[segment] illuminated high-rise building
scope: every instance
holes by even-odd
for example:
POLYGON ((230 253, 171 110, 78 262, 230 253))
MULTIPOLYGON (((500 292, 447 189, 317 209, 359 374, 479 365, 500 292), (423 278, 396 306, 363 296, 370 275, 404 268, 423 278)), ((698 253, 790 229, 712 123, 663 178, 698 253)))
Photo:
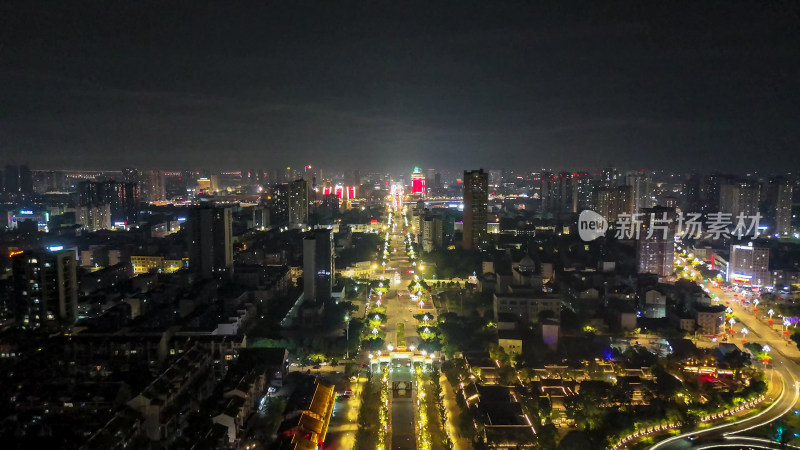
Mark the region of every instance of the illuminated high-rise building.
POLYGON ((627 173, 625 179, 625 184, 632 187, 632 199, 633 203, 631 211, 625 211, 632 214, 638 213, 644 208, 650 208, 654 205, 653 196, 652 181, 649 172, 643 171, 631 171, 627 173))
POLYGON ((776 225, 775 229, 775 233, 782 237, 791 235, 793 233, 792 224, 792 211, 793 183, 788 180, 782 180, 776 187, 776 199, 775 204, 776 210, 775 221, 776 225))
POLYGON ((597 183, 595 179, 587 172, 579 172, 574 174, 573 187, 576 193, 577 211, 581 211, 587 209, 593 210, 595 207, 595 191, 597 183))
POLYGON ((289 183, 288 192, 289 222, 291 226, 301 226, 308 223, 309 205, 309 187, 308 182, 302 179, 298 179, 289 183))
POLYGON ((51 247, 52 251, 46 249, 21 253, 12 257, 12 269, 14 289, 12 307, 17 323, 24 328, 40 328, 47 321, 58 319, 71 326, 77 320, 78 304, 77 262, 75 252, 51 247))
POLYGON ((548 180, 548 185, 546 201, 546 211, 556 214, 571 213, 576 212, 578 197, 578 193, 576 179, 576 175, 569 172, 561 172, 548 180))
POLYGON ((676 220, 676 212, 675 208, 656 207, 642 209, 641 223, 637 243, 637 257, 638 273, 656 274, 660 277, 666 277, 672 274, 674 261, 674 230, 673 226, 676 220))
POLYGON ((266 203, 270 210, 270 218, 272 223, 277 224, 283 224, 289 221, 288 184, 278 184, 268 187, 266 195, 266 203))
POLYGON ((35 193, 44 193, 49 192, 64 191, 67 186, 65 173, 61 171, 43 170, 36 170, 33 175, 33 187, 35 193))
POLYGON ((465 171, 463 181, 463 197, 464 207, 462 247, 467 250, 484 250, 488 247, 487 232, 488 198, 488 174, 481 169, 476 171, 465 171))
POLYGON ((232 230, 232 213, 231 208, 214 207, 213 205, 205 205, 190 208, 187 220, 187 243, 189 251, 189 269, 204 279, 232 275, 233 257, 232 230))
POLYGON ((164 172, 157 170, 150 170, 142 173, 141 180, 141 195, 144 201, 149 202, 166 201, 166 181, 164 172))
POLYGON ((734 220, 740 215, 747 217, 755 216, 759 211, 760 191, 760 187, 759 183, 752 181, 741 181, 733 183, 720 185, 720 211, 724 213, 731 213, 734 220))
POLYGON ((596 212, 602 216, 611 223, 616 222, 621 213, 629 213, 633 208, 633 192, 631 186, 619 186, 611 188, 601 188, 596 191, 595 198, 595 204, 596 212))
POLYGON ((426 182, 425 175, 421 171, 419 167, 415 167, 411 175, 411 193, 415 195, 425 196, 426 192, 426 182))
POLYGON ((600 182, 600 187, 610 189, 615 187, 620 184, 621 176, 616 168, 610 167, 602 169, 601 173, 600 182))
POLYGON ((769 248, 756 247, 750 242, 746 245, 731 245, 727 276, 728 282, 735 285, 751 287, 765 287, 770 284, 769 257, 769 248))
POLYGON ((113 181, 99 182, 86 181, 79 184, 78 190, 80 205, 99 205, 106 204, 110 205, 112 218, 112 222, 122 222, 131 223, 135 222, 138 214, 140 195, 139 187, 137 183, 122 183, 113 181))
POLYGON ((331 299, 334 282, 335 267, 334 262, 335 254, 334 250, 333 231, 326 229, 316 229, 306 234, 303 240, 303 265, 304 297, 305 301, 326 301, 331 299))

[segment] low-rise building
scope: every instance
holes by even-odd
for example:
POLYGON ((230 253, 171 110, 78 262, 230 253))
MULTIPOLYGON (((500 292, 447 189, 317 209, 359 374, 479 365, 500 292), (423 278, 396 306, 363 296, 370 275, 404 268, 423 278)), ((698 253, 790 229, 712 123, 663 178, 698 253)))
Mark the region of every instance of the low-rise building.
POLYGON ((722 329, 725 308, 723 305, 709 306, 695 304, 693 310, 694 310, 696 325, 699 332, 708 335, 715 335, 720 333, 722 329))
POLYGON ((538 321, 542 312, 547 311, 550 313, 551 317, 557 320, 560 318, 561 306, 561 299, 559 295, 547 293, 530 289, 523 289, 516 287, 508 287, 509 294, 501 294, 495 293, 493 296, 494 318, 497 322, 500 313, 508 313, 517 316, 520 320, 527 321, 538 321))

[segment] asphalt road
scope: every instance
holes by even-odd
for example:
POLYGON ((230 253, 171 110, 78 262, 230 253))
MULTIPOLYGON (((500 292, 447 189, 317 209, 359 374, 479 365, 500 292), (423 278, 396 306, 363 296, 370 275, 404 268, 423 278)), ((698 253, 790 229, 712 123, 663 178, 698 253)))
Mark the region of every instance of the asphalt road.
POLYGON ((342 396, 337 396, 334 406, 334 411, 331 418, 324 448, 334 450, 347 450, 352 449, 355 444, 355 435, 358 428, 358 415, 360 408, 363 389, 365 385, 365 378, 361 378, 358 382, 343 381, 336 384, 336 388, 337 392, 342 392, 346 390, 350 390, 354 393, 349 399, 342 396))
MULTIPOLYGON (((416 321, 413 316, 420 308, 411 301, 407 286, 413 279, 413 275, 406 272, 412 268, 411 261, 406 253, 405 238, 401 231, 402 217, 396 216, 397 226, 390 235, 391 249, 389 255, 388 267, 392 267, 394 271, 386 271, 383 275, 385 282, 389 282, 394 294, 385 299, 384 304, 387 308, 386 337, 386 343, 395 347, 405 344, 408 348, 419 343, 418 339, 416 321), (404 323, 405 342, 398 342, 396 333, 399 323, 404 323), (400 274, 399 280, 394 273, 400 274)), ((415 412, 414 398, 411 391, 407 390, 403 392, 395 392, 391 401, 391 448, 398 450, 410 450, 416 448, 416 438, 414 422, 415 412)), ((413 382, 413 375, 410 370, 410 361, 396 360, 391 368, 391 382, 413 382)))
MULTIPOLYGON (((417 322, 412 316, 422 311, 417 303, 412 302, 407 287, 415 276, 407 271, 414 268, 406 252, 405 235, 401 233, 402 217, 395 214, 395 218, 398 222, 396 229, 390 234, 391 247, 386 267, 393 269, 374 275, 374 279, 380 279, 382 275, 384 283, 389 283, 389 293, 381 298, 382 303, 386 308, 387 319, 384 329, 386 336, 385 343, 398 347, 397 334, 398 324, 404 323, 405 346, 418 345, 417 322), (400 274, 399 279, 395 277, 395 272, 400 274)), ((324 448, 348 450, 353 448, 363 386, 360 382, 350 384, 355 394, 353 398, 348 399, 338 398, 335 405, 335 411, 324 448)), ((410 391, 393 393, 390 410, 391 417, 390 448, 401 450, 416 449, 415 416, 415 392, 410 391)), ((398 360, 391 373, 391 382, 412 382, 413 378, 409 361, 398 360)), ((424 311, 435 317, 433 305, 425 304, 424 311)), ((360 363, 369 361, 363 352, 354 358, 360 363)), ((376 294, 369 299, 372 304, 380 298, 376 294)), ((338 384, 336 390, 342 390, 338 384)))

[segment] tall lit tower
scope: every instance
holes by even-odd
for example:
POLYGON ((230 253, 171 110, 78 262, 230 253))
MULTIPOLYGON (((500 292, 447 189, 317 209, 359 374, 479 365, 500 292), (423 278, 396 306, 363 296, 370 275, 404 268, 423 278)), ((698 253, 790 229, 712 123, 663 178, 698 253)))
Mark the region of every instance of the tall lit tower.
POLYGON ((233 258, 232 223, 232 208, 215 207, 211 205, 203 205, 189 208, 187 224, 187 243, 189 251, 189 266, 190 270, 205 279, 232 275, 233 258))
POLYGON ((419 195, 424 197, 426 192, 426 180, 425 176, 421 171, 419 167, 415 167, 413 172, 411 175, 411 193, 414 195, 419 195))
POLYGON ((289 221, 291 226, 302 226, 308 222, 309 189, 307 180, 299 179, 289 183, 288 193, 289 221))
POLYGON ((464 192, 463 197, 464 207, 462 247, 467 250, 484 250, 487 245, 487 225, 488 203, 488 174, 481 169, 476 171, 464 171, 463 188, 464 192))
POLYGON ((331 299, 335 269, 335 256, 332 230, 322 229, 317 229, 306 234, 303 239, 303 262, 304 296, 305 300, 312 301, 326 301, 331 299))
POLYGON ((777 186, 776 205, 776 232, 781 238, 792 234, 792 207, 793 187, 791 183, 787 181, 784 181, 777 186))

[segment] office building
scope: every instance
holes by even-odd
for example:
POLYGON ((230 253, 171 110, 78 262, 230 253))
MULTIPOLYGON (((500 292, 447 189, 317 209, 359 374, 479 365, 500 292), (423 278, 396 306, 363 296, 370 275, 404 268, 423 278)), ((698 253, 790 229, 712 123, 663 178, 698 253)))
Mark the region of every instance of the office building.
POLYGON ((488 174, 481 169, 476 171, 465 171, 463 181, 463 198, 464 206, 463 229, 462 247, 466 250, 484 250, 488 247, 487 234, 488 192, 488 174))
POLYGON ((674 255, 674 226, 677 216, 675 208, 655 207, 642 209, 641 222, 637 244, 637 259, 638 273, 656 274, 660 277, 668 277, 673 273, 674 255))
POLYGON ((232 276, 233 256, 232 233, 232 212, 230 208, 224 207, 215 207, 211 205, 205 205, 191 208, 187 218, 187 243, 189 251, 189 267, 191 271, 204 279, 219 277, 228 277, 232 276))
POLYGON ((308 223, 309 205, 309 193, 308 182, 302 179, 298 179, 288 184, 288 202, 289 222, 291 226, 297 227, 301 227, 308 223))
POLYGON ((303 262, 304 296, 305 301, 326 301, 331 299, 335 273, 334 258, 335 258, 333 232, 327 229, 317 229, 305 234, 303 241, 303 262))
POLYGON ((38 251, 29 251, 16 255, 12 258, 13 294, 12 307, 17 324, 24 328, 38 328, 57 318, 65 324, 72 325, 77 320, 78 306, 77 262, 75 251, 51 251, 43 249, 38 251))
POLYGON ((759 288, 767 287, 771 280, 769 268, 769 255, 770 253, 768 248, 754 247, 751 242, 746 245, 731 245, 727 274, 728 282, 735 285, 744 287, 759 288))

